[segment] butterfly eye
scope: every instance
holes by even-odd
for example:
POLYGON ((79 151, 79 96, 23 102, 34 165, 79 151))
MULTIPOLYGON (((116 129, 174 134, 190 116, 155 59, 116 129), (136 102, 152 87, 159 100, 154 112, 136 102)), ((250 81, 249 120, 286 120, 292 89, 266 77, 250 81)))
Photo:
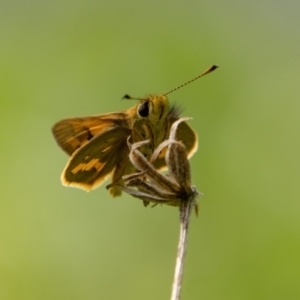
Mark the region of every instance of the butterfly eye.
POLYGON ((138 108, 138 112, 141 117, 147 117, 149 114, 149 108, 147 100, 146 102, 142 103, 138 108))

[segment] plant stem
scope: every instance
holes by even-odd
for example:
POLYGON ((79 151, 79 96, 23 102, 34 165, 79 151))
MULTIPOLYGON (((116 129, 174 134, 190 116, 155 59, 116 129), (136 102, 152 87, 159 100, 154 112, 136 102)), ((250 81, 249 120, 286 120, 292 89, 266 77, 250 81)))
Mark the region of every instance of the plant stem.
POLYGON ((190 199, 188 200, 182 201, 180 208, 180 231, 179 238, 178 247, 174 277, 172 288, 171 300, 180 300, 180 296, 183 274, 184 264, 184 260, 186 251, 188 230, 191 212, 195 204, 194 199, 190 199))

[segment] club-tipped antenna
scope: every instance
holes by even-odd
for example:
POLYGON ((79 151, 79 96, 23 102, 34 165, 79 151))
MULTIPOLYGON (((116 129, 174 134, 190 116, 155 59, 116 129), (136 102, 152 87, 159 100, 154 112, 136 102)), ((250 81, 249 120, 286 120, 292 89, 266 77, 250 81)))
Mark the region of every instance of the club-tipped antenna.
POLYGON ((131 96, 127 94, 126 94, 122 97, 122 101, 123 99, 132 100, 144 100, 146 99, 140 98, 136 98, 131 96))
POLYGON ((201 74, 192 79, 171 90, 166 93, 162 94, 165 96, 181 88, 203 76, 208 74, 218 68, 218 66, 217 65, 213 65, 210 67, 205 71, 201 74))

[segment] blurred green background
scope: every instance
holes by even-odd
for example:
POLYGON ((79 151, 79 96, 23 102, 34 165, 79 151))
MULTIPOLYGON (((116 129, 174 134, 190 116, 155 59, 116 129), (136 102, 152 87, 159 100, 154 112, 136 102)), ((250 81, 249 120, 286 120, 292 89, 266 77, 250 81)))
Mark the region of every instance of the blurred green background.
POLYGON ((134 103, 119 100, 126 93, 139 97, 147 94, 164 92, 194 77, 212 64, 220 64, 220 69, 200 80, 170 95, 169 99, 185 108, 183 116, 194 117, 190 124, 198 133, 200 142, 199 149, 192 159, 193 182, 204 195, 201 199, 199 217, 192 216, 181 299, 300 299, 300 151, 299 130, 300 126, 299 75, 300 66, 299 1, 120 1, 2 1, 0 5, 0 129, 1 133, 0 240, 0 299, 169 299, 175 261, 179 224, 177 208, 168 207, 144 208, 140 201, 126 195, 112 200, 103 186, 89 193, 76 189, 63 187, 60 182, 60 175, 68 159, 55 143, 50 130, 54 123, 63 118, 98 114, 127 109, 134 103))

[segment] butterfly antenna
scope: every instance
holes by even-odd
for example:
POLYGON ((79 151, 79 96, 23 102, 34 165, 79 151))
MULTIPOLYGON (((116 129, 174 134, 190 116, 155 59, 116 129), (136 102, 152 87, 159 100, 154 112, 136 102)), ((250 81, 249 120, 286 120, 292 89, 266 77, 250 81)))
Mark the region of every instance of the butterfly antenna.
POLYGON ((127 94, 126 94, 122 97, 122 101, 123 99, 136 100, 144 100, 146 99, 140 98, 136 98, 131 96, 127 94))
POLYGON ((192 79, 185 83, 171 90, 166 93, 164 93, 164 97, 165 96, 187 85, 203 76, 208 74, 213 71, 217 69, 219 67, 216 65, 214 65, 210 67, 205 71, 201 74, 192 79))

